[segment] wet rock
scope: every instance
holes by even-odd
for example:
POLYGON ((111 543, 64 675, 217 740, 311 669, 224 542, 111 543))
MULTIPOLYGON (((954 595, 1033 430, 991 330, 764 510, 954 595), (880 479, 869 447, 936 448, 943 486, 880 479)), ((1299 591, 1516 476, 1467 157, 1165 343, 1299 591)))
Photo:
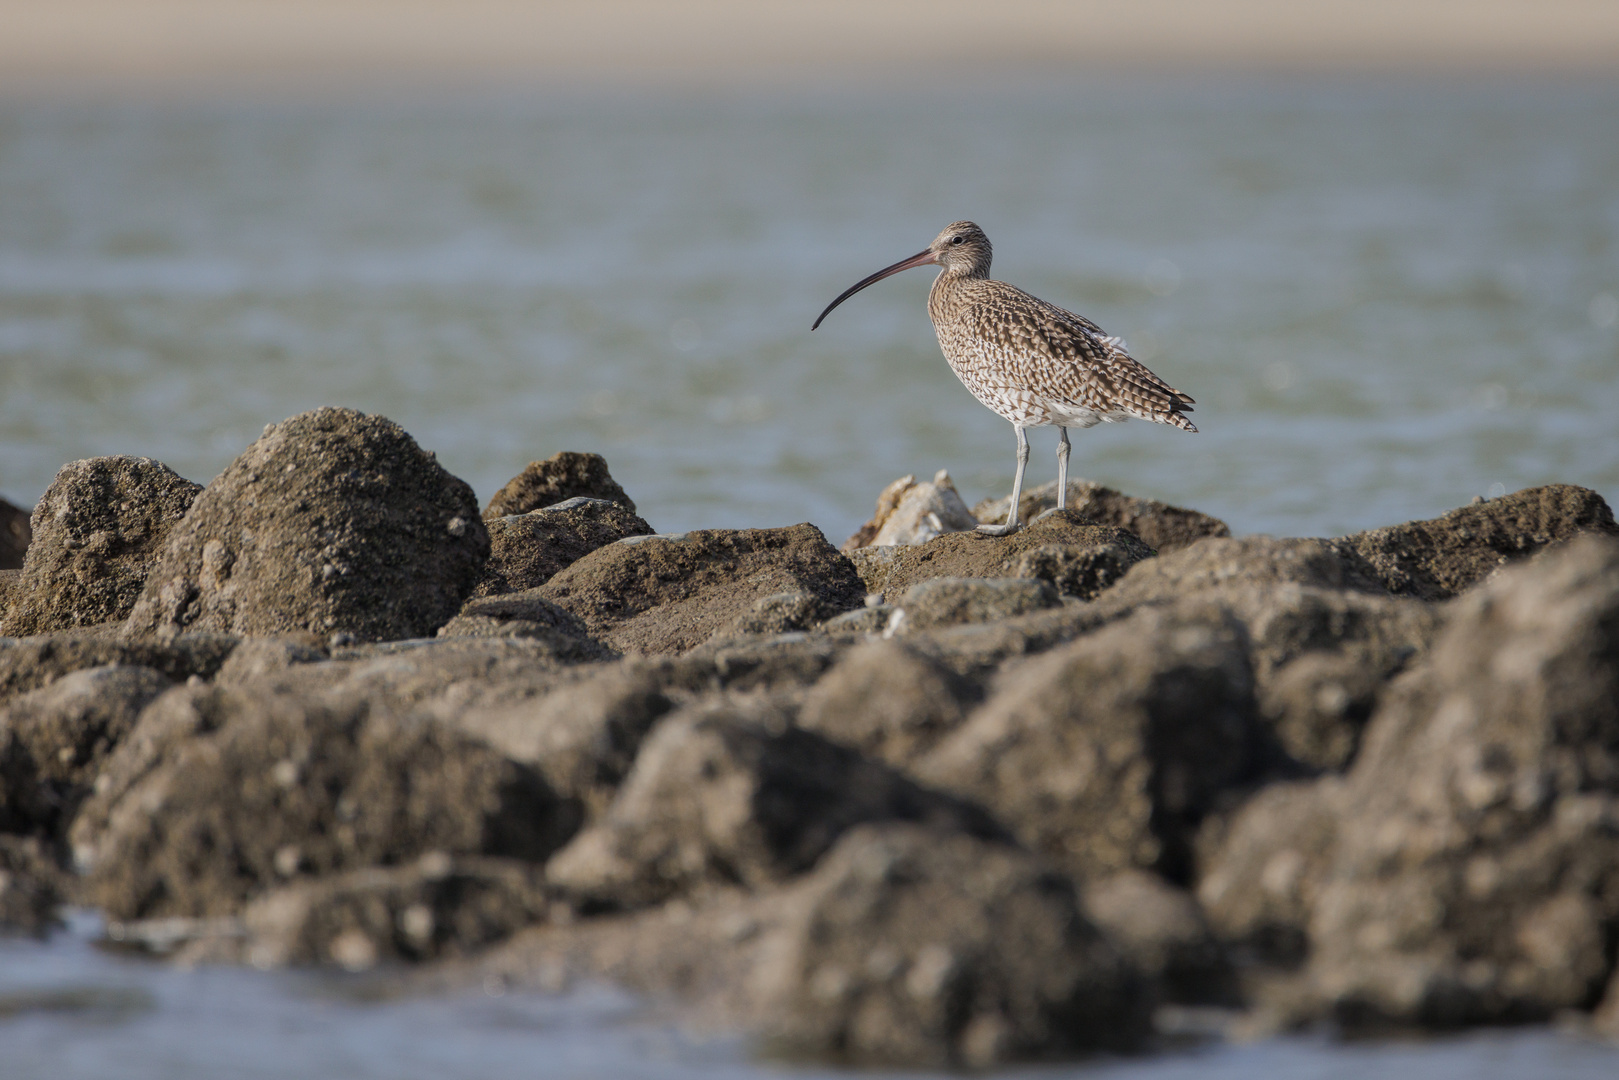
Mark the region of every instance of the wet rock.
MULTIPOLYGON (((247 899, 287 879, 407 862, 429 852, 500 855, 539 862, 551 854, 577 827, 577 807, 556 795, 537 772, 436 720, 380 713, 362 697, 270 695, 249 683, 237 689, 217 690, 200 702, 213 729, 179 733, 155 750, 132 736, 109 764, 108 773, 118 772, 122 753, 157 761, 126 788, 98 793, 74 827, 75 856, 88 865, 87 896, 115 919, 231 914, 247 899), (106 825, 88 836, 83 826, 99 821, 106 825)), ((183 728, 188 719, 178 710, 169 722, 183 728)), ((141 720, 145 722, 168 699, 159 699, 141 720)))
POLYGON ((740 883, 756 888, 808 870, 844 830, 874 819, 920 821, 983 835, 997 834, 997 827, 972 806, 920 789, 897 773, 849 749, 790 725, 767 705, 740 706, 728 700, 695 705, 664 718, 646 738, 630 772, 603 819, 580 834, 547 867, 551 882, 593 903, 622 908, 645 906, 706 885, 740 883))
POLYGON ((1045 581, 1027 577, 989 579, 942 577, 928 579, 906 589, 894 603, 895 611, 885 631, 891 635, 965 624, 987 622, 1013 617, 1056 606, 1060 603, 1056 590, 1045 581))
POLYGON ((917 482, 914 475, 907 475, 889 485, 879 496, 875 515, 841 546, 845 553, 864 547, 920 544, 945 533, 972 530, 979 524, 961 498, 946 470, 940 470, 931 482, 917 482))
POLYGON ((480 577, 488 552, 488 536, 469 487, 448 473, 394 422, 347 409, 321 407, 272 426, 209 485, 173 533, 127 624, 130 635, 164 637, 189 629, 250 635, 273 635, 305 631, 326 635, 345 634, 359 640, 387 640, 429 635, 453 615, 480 577))
POLYGON ((861 605, 865 591, 852 565, 810 524, 774 529, 704 530, 681 534, 629 538, 590 553, 561 572, 540 588, 539 594, 582 619, 591 635, 624 652, 680 652, 695 646, 750 614, 758 601, 782 593, 808 593, 819 599, 828 611, 850 610, 861 605))
POLYGON ((675 707, 666 690, 666 671, 644 661, 630 660, 601 669, 534 700, 456 710, 455 722, 468 733, 480 737, 510 757, 538 768, 560 795, 581 799, 591 820, 601 815, 630 767, 644 735, 658 719, 675 707))
POLYGON ((43 935, 56 924, 56 913, 68 890, 66 876, 57 868, 46 846, 37 838, 0 834, 0 931, 43 935))
POLYGON ((563 662, 599 661, 617 658, 618 654, 590 636, 581 620, 538 594, 537 589, 469 600, 462 611, 437 631, 440 638, 471 637, 510 637, 532 639, 548 644, 555 659, 563 662))
POLYGON ((906 769, 964 722, 968 710, 980 696, 976 686, 936 661, 897 640, 870 642, 851 651, 806 694, 798 720, 800 726, 902 770, 906 769))
POLYGON ((142 457, 115 456, 76 461, 63 466, 35 508, 32 523, 32 538, 12 603, 4 616, 4 633, 20 637, 104 623, 128 616, 168 539, 202 488, 158 462, 142 457))
POLYGON ((578 497, 605 500, 616 503, 635 515, 636 505, 611 476, 605 459, 599 454, 562 451, 543 461, 531 462, 523 472, 509 481, 490 501, 482 514, 486 520, 524 514, 578 497))
POLYGON ((1591 1007, 1612 973, 1611 943, 1619 929, 1619 541, 1590 536, 1577 539, 1523 566, 1508 568, 1458 600, 1428 660, 1398 679, 1371 722, 1364 749, 1347 779, 1331 863, 1319 885, 1309 924, 1312 984, 1340 1021, 1351 1026, 1389 1024, 1447 1027, 1472 1023, 1543 1019, 1562 1009, 1591 1007))
POLYGON ((868 556, 872 564, 862 572, 866 590, 881 595, 886 602, 893 602, 909 587, 921 581, 939 577, 998 578, 1026 576, 1025 555, 1034 550, 1054 545, 1077 549, 1112 548, 1109 565, 1132 565, 1154 554, 1132 534, 1118 528, 1087 524, 1071 511, 1048 516, 1007 538, 994 538, 978 533, 949 533, 914 547, 897 547, 879 556, 868 556))
POLYGON ((1570 485, 1558 484, 1532 488, 1474 505, 1461 507, 1436 519, 1411 522, 1343 537, 1335 543, 1362 556, 1390 592, 1430 600, 1445 599, 1475 585, 1505 564, 1586 532, 1619 537, 1611 509, 1597 492, 1570 485))
POLYGON ((143 707, 174 684, 162 673, 147 667, 109 665, 72 672, 44 687, 13 699, 0 714, 0 829, 51 836, 58 834, 89 792, 102 763, 133 726, 143 707))
POLYGON ((576 497, 524 513, 486 519, 492 548, 483 580, 476 586, 473 596, 489 596, 529 589, 543 584, 559 571, 595 549, 629 536, 651 534, 654 530, 630 508, 603 498, 576 497))
POLYGON ((19 640, 0 640, 0 705, 73 672, 105 665, 129 665, 156 669, 172 681, 184 681, 193 676, 205 680, 217 674, 240 640, 232 636, 208 634, 184 635, 163 643, 149 641, 131 642, 79 634, 59 634, 19 640))
MULTIPOLYGON (((1069 480, 1066 506, 1082 519, 1128 530, 1161 555, 1181 549, 1202 538, 1230 536, 1230 529, 1224 522, 1205 514, 1144 498, 1129 496, 1091 481, 1069 480)), ((1056 506, 1057 485, 1054 481, 1023 492, 1020 498, 1020 521, 1032 521, 1042 513, 1056 506)), ((972 510, 977 521, 993 524, 1005 522, 1011 496, 979 502, 972 510)))
POLYGON ((412 863, 395 867, 370 867, 276 888, 248 904, 241 916, 247 936, 245 959, 259 969, 294 965, 332 965, 358 972, 386 962, 442 959, 468 955, 546 917, 551 900, 538 867, 515 860, 462 856, 453 858, 441 852, 431 852, 412 863))
MULTIPOLYGON (((0 497, 0 571, 21 569, 24 564, 25 553, 30 543, 31 535, 30 513, 0 497)), ((5 609, 0 605, 0 613, 5 609)))
POLYGON ((1020 850, 958 834, 941 834, 915 825, 865 826, 846 834, 789 900, 784 925, 771 936, 752 984, 764 1005, 762 1026, 778 1049, 860 1065, 985 1068, 1013 1061, 1137 1047, 1147 1032, 1147 996, 1135 971, 1083 915, 1070 882, 1020 850))
POLYGON ((1220 942, 1215 938, 1196 901, 1184 890, 1174 887, 1152 873, 1125 871, 1086 883, 1083 890, 1084 911, 1156 988, 1159 1000, 1174 1004, 1236 1004, 1239 999, 1234 971, 1220 942))
POLYGON ((1218 606, 1199 610, 1147 609, 1004 672, 993 695, 959 729, 916 765, 915 775, 925 783, 979 802, 1013 830, 1021 842, 1082 877, 1134 868, 1154 870, 1177 882, 1191 879, 1194 830, 1222 793, 1248 779, 1261 759, 1251 671, 1243 627, 1218 606))

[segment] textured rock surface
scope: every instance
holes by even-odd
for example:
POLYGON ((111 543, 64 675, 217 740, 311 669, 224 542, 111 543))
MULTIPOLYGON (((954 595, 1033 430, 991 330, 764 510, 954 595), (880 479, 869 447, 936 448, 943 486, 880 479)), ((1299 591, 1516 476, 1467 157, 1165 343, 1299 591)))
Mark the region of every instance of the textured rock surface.
POLYGON ((1090 1050, 1127 1050, 1138 1046, 1148 1031, 1147 999, 1136 971, 1084 918, 1070 882, 1016 848, 912 826, 865 826, 846 835, 787 904, 789 912, 754 980, 768 1014, 763 1026, 784 1049, 854 1063, 983 1068, 1021 1059, 1052 1057, 1090 1050))
POLYGON ((543 461, 531 462, 524 471, 512 479, 493 496, 483 514, 487 520, 525 514, 577 497, 607 500, 622 506, 632 514, 636 512, 635 504, 611 476, 605 459, 599 454, 562 451, 543 461))
POLYGON ((19 569, 23 566, 25 556, 32 534, 29 512, 0 497, 0 570, 19 569))
POLYGON ((907 475, 889 485, 878 497, 875 515, 841 546, 845 553, 864 547, 920 544, 945 533, 974 529, 978 523, 959 495, 947 471, 941 469, 930 482, 917 482, 914 475, 907 475))
POLYGON ((605 499, 577 497, 525 513, 486 519, 492 548, 484 576, 475 589, 474 596, 487 596, 528 589, 544 584, 557 572, 597 548, 629 536, 652 534, 652 528, 628 507, 605 499))
POLYGON ((1110 548, 1108 565, 1123 568, 1150 557, 1153 552, 1132 534, 1118 528, 1086 524, 1073 512, 1051 515, 1004 539, 968 532, 947 534, 915 547, 876 548, 869 567, 861 572, 867 591, 880 594, 890 603, 919 581, 940 577, 994 578, 1029 576, 1021 560, 1031 551, 1053 545, 1083 549, 1110 548))
POLYGON ((709 883, 763 886, 809 869, 845 829, 872 820, 924 821, 946 828, 992 836, 1000 831, 977 809, 924 790, 884 766, 771 715, 769 709, 717 702, 697 705, 664 718, 644 742, 633 767, 602 821, 581 833, 548 864, 549 880, 577 896, 621 908, 644 906, 709 883))
POLYGON ((804 524, 779 529, 711 530, 628 539, 596 550, 565 569, 540 588, 539 594, 580 617, 592 635, 623 652, 679 652, 693 647, 752 611, 757 601, 786 592, 810 593, 822 600, 830 612, 846 610, 860 606, 865 592, 851 563, 828 544, 815 526, 804 524))
MULTIPOLYGON (((1129 496, 1091 481, 1069 480, 1067 507, 1083 519, 1128 530, 1161 555, 1177 550, 1205 537, 1224 537, 1230 535, 1229 527, 1222 521, 1205 514, 1144 498, 1129 496)), ((1032 521, 1043 512, 1056 506, 1057 484, 1052 482, 1024 491, 1020 498, 1020 521, 1032 521)), ((987 523, 1004 523, 1010 501, 1010 495, 980 502, 973 509, 976 520, 987 523)))
POLYGON ((906 769, 962 723, 980 695, 976 686, 936 661, 897 640, 871 642, 851 651, 807 693, 798 720, 800 726, 901 769, 906 769))
POLYGON ((1199 612, 1147 610, 1028 662, 1002 677, 999 690, 914 769, 921 781, 977 801, 1013 829, 1022 843, 1082 876, 1134 868, 1155 870, 1177 880, 1190 879, 1194 831, 1221 792, 1246 780, 1257 765, 1258 743, 1251 672, 1242 628, 1219 607, 1199 612))
POLYGON ((1085 883, 1082 900, 1086 915, 1122 950, 1155 987, 1159 1000, 1184 1004, 1235 1004, 1240 1000, 1234 971, 1220 942, 1215 938, 1196 900, 1183 890, 1168 884, 1156 875, 1139 871, 1125 871, 1085 883))
POLYGON ((1612 511, 1599 494, 1584 488, 1559 484, 1528 489, 1452 511, 1436 519, 1411 522, 1343 537, 1337 543, 1363 557, 1390 592, 1432 600, 1450 597, 1478 583, 1506 563, 1588 531, 1619 537, 1612 511))
POLYGON ((0 704, 46 685, 69 673, 105 665, 133 665, 156 669, 173 681, 183 681, 193 676, 206 680, 218 673, 239 642, 235 637, 207 634, 184 635, 163 643, 148 641, 129 642, 111 638, 73 634, 60 634, 13 641, 0 640, 0 704))
POLYGON ((1057 591, 1047 582, 1035 578, 1013 577, 991 579, 943 577, 928 579, 910 587, 894 601, 895 612, 886 629, 889 634, 899 634, 965 624, 995 621, 1057 606, 1059 602, 1057 591))
POLYGON ((155 669, 136 666, 104 666, 75 671, 42 688, 17 697, 0 712, 0 829, 56 836, 91 789, 104 761, 131 728, 145 705, 174 684, 155 669))
POLYGON ((160 463, 146 458, 118 456, 86 459, 64 465, 35 508, 32 520, 32 538, 11 605, 4 615, 4 634, 19 637, 99 624, 125 618, 133 608, 170 535, 203 489, 160 463))
POLYGON ((131 635, 163 637, 191 629, 267 636, 298 631, 348 635, 359 640, 385 640, 429 635, 453 615, 482 574, 490 547, 470 487, 448 473, 392 421, 347 409, 321 408, 273 425, 209 485, 174 531, 128 622, 131 635))
POLYGON ((577 810, 556 796, 538 773, 435 721, 379 715, 361 698, 338 696, 268 696, 249 686, 215 695, 209 705, 213 729, 170 740, 167 754, 136 744, 117 752, 158 759, 132 785, 93 798, 110 803, 87 818, 106 826, 90 838, 75 830, 77 855, 89 864, 87 895, 115 919, 234 913, 246 899, 285 879, 402 862, 431 851, 544 859, 577 827, 577 810))
POLYGON ((28 838, 0 833, 0 932, 19 932, 42 935, 55 924, 57 910, 70 886, 65 876, 56 866, 46 846, 36 838, 28 838))
POLYGON ((591 637, 580 619, 540 595, 536 589, 469 600, 456 616, 439 629, 437 636, 441 638, 466 637, 509 637, 531 639, 546 644, 555 658, 562 662, 596 661, 616 658, 618 654, 591 637))

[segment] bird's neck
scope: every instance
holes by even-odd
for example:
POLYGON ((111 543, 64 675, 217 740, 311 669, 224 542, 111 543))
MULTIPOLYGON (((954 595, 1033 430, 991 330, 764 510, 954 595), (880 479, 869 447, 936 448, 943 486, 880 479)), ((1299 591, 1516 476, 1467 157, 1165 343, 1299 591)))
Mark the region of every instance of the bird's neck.
POLYGON ((936 316, 952 306, 964 286, 971 281, 987 279, 987 272, 947 267, 938 274, 931 288, 929 298, 929 311, 936 316))

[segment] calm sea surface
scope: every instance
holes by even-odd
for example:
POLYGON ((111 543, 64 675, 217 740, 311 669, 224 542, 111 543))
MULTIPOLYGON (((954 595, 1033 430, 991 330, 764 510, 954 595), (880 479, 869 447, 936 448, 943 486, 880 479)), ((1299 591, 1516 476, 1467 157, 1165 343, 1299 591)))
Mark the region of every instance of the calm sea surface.
MULTIPOLYGON (((1438 513, 1475 496, 1559 480, 1619 495, 1619 84, 1325 84, 1226 81, 1161 86, 1142 80, 850 96, 568 97, 308 104, 0 104, 0 495, 31 505, 64 461, 114 452, 148 455, 207 482, 270 422, 327 403, 391 415, 485 498, 528 461, 565 449, 600 451, 658 529, 817 523, 836 543, 867 517, 877 492, 896 475, 949 469, 970 502, 1008 490, 1013 462, 1011 428, 972 400, 944 367, 925 314, 926 271, 882 282, 807 332, 824 303, 861 276, 919 250, 950 220, 975 218, 996 242, 996 275, 1091 317, 1197 402, 1197 437, 1140 422, 1075 433, 1074 473, 1223 516, 1237 531, 1328 535, 1438 513)), ((48 943, 0 942, 0 1071, 8 1077, 756 1077, 776 1074, 735 1042, 691 1040, 614 994, 372 1002, 320 978, 138 965, 91 950, 83 926, 48 943)), ((1612 1077, 1619 1069, 1613 1048, 1535 1031, 1382 1047, 1286 1041, 1036 1075, 1120 1077, 1612 1077)), ((1054 477, 1052 432, 1036 432, 1031 483, 1054 477)))

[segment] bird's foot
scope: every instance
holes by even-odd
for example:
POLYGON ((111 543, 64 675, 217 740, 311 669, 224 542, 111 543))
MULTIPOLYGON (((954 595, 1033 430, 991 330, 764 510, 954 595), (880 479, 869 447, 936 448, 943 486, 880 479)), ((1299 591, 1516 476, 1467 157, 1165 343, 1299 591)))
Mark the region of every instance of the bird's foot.
POLYGON ((1003 537, 1012 535, 1024 527, 1021 523, 1014 522, 1000 525, 981 524, 976 527, 977 533, 993 537, 1003 537))
POLYGON ((1066 508, 1052 507, 1038 514, 1029 524, 1033 524, 1042 520, 1066 508))

